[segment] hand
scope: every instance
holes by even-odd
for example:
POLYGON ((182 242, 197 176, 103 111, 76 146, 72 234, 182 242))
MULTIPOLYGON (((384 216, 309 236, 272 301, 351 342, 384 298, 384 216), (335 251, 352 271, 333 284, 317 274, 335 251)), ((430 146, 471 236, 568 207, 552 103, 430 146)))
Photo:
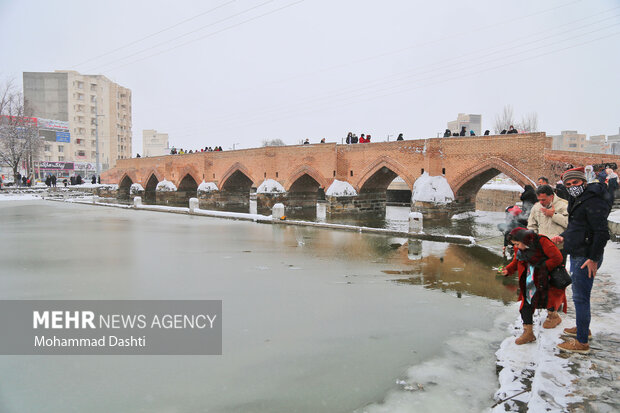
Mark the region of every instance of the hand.
POLYGON ((554 244, 559 245, 557 244, 563 243, 564 239, 563 237, 558 235, 551 238, 551 240, 554 244))
POLYGON ((555 213, 555 209, 552 205, 552 207, 548 209, 546 208, 542 208, 542 210, 545 216, 550 217, 552 217, 555 213))
POLYGON ((598 267, 598 263, 588 258, 580 268, 582 269, 585 267, 589 268, 588 269, 588 278, 594 278, 596 274, 598 267))
POLYGON ((502 275, 506 276, 508 275, 508 271, 504 268, 502 271, 502 275))

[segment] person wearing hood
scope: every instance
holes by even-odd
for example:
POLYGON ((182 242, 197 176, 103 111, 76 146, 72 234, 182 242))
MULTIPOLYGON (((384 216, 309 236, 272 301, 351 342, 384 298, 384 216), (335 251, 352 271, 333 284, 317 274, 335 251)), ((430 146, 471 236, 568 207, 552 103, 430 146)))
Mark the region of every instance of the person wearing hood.
POLYGON ((517 134, 518 132, 518 130, 513 127, 515 126, 511 125, 510 124, 509 131, 508 129, 507 134, 517 134))
POLYGON ((534 205, 538 200, 533 185, 524 185, 524 192, 521 194, 520 199, 522 201, 522 205, 525 216, 526 220, 529 216, 529 213, 534 205))
MULTIPOLYGON (((552 188, 548 185, 541 185, 536 190, 538 201, 532 209, 528 221, 527 228, 540 235, 552 238, 562 233, 566 228, 568 224, 568 202, 555 195, 552 188)), ((562 322, 561 318, 558 313, 561 306, 566 314, 567 304, 564 290, 556 289, 550 289, 549 294, 549 301, 547 317, 543 324, 543 328, 548 329, 554 328, 562 322)), ((562 252, 563 259, 562 264, 566 264, 566 254, 562 251, 563 245, 557 244, 558 249, 562 252)))
POLYGON ((465 126, 462 126, 461 130, 459 134, 461 136, 466 136, 466 130, 465 126))
POLYGON ((448 137, 452 136, 452 132, 448 129, 446 129, 443 135, 443 137, 448 137))
POLYGON ((617 191, 618 187, 618 176, 616 172, 615 172, 609 164, 606 168, 608 189, 612 199, 612 203, 615 196, 615 192, 617 191))
POLYGON ((610 237, 607 220, 612 204, 606 185, 598 182, 588 183, 584 168, 573 168, 564 172, 561 179, 570 195, 568 207, 569 216, 568 225, 565 231, 551 240, 556 243, 563 243, 565 252, 570 254, 570 268, 572 283, 573 299, 576 315, 576 327, 564 329, 565 334, 576 338, 557 345, 560 350, 585 354, 589 353, 589 339, 591 335, 589 327, 591 319, 590 308, 590 296, 595 276, 602 263, 605 246, 610 237))
POLYGON ((550 290, 554 288, 549 285, 549 275, 552 270, 562 264, 562 253, 550 239, 525 228, 518 227, 511 231, 509 239, 514 247, 513 261, 503 269, 503 275, 507 276, 512 274, 516 271, 518 275, 520 294, 519 298, 521 302, 520 311, 523 323, 523 334, 515 340, 516 345, 520 345, 532 342, 536 340, 533 330, 533 314, 536 309, 545 308, 556 303, 550 303, 550 290))

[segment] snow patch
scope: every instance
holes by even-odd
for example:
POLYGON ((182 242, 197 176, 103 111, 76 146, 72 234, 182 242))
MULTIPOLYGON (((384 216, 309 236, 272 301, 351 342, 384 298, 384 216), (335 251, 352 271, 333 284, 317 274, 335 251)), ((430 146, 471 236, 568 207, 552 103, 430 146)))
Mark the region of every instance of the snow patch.
POLYGON ((471 211, 467 211, 469 212, 465 212, 453 215, 451 218, 453 220, 461 220, 479 216, 480 215, 475 212, 471 211))
POLYGON ((483 185, 481 189, 494 190, 499 190, 513 192, 517 192, 521 193, 524 189, 519 185, 515 183, 490 182, 488 182, 484 185, 483 185))
POLYGON ((202 193, 207 193, 217 191, 219 190, 217 186, 214 182, 205 182, 204 179, 197 189, 197 192, 202 193))
POLYGON ((169 192, 178 190, 177 189, 177 187, 170 181, 164 180, 160 182, 159 182, 156 187, 156 191, 165 192, 169 192))
POLYGON ((425 171, 415 182, 413 186, 412 199, 413 202, 428 202, 436 204, 447 204, 454 201, 454 194, 447 181, 444 176, 431 176, 425 171))
POLYGON ((283 186, 277 181, 272 179, 265 179, 257 189, 256 193, 281 193, 285 192, 285 190, 283 186))
POLYGON ((133 183, 130 188, 130 194, 133 195, 137 194, 144 191, 144 189, 141 184, 137 183, 133 183))
POLYGON ((608 221, 610 221, 614 223, 620 223, 620 210, 616 210, 609 214, 608 219, 608 221))
POLYGON ((352 185, 345 181, 334 180, 333 182, 325 193, 326 196, 357 196, 357 192, 355 190, 352 185))
POLYGON ((34 194, 0 194, 0 201, 16 201, 35 200, 39 200, 42 198, 38 195, 34 194))

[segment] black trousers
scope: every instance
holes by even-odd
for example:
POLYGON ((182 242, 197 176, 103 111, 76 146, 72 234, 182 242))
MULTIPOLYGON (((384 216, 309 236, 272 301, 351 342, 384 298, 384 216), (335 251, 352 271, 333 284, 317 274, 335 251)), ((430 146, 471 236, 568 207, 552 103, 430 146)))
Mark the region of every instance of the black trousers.
POLYGON ((533 314, 535 310, 535 309, 532 304, 529 304, 524 298, 523 303, 523 305, 520 311, 521 317, 524 325, 525 324, 533 324, 533 314))

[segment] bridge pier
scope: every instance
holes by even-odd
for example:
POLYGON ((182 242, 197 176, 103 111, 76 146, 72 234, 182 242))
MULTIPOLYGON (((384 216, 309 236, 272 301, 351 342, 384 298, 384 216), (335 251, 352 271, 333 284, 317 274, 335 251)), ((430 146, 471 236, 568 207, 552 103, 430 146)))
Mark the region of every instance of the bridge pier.
POLYGON ((415 201, 411 206, 411 211, 422 213, 425 220, 445 220, 450 219, 453 215, 465 212, 475 211, 475 203, 465 203, 453 202, 446 204, 438 204, 427 202, 415 201))
POLYGON ((267 214, 271 212, 275 204, 280 203, 286 205, 287 203, 287 193, 283 192, 277 193, 256 193, 257 209, 257 214, 267 214))
POLYGON ((199 207, 201 209, 226 209, 245 210, 249 210, 250 202, 250 192, 234 190, 218 190, 220 191, 200 192, 198 193, 199 207))

